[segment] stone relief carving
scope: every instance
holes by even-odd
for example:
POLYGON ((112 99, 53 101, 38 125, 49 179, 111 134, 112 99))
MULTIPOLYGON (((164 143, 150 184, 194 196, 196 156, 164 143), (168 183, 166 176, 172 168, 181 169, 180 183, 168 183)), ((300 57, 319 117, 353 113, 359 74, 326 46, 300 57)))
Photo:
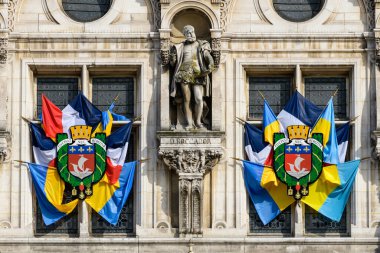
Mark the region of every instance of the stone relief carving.
POLYGON ((192 232, 193 234, 197 234, 201 233, 201 200, 202 184, 202 180, 200 179, 194 179, 192 182, 192 196, 193 202, 192 200, 193 205, 192 220, 192 232))
POLYGON ((164 65, 164 66, 169 64, 169 58, 170 42, 169 38, 161 38, 160 43, 160 49, 161 64, 164 65))
POLYGON ((19 0, 9 0, 8 5, 8 27, 9 31, 13 31, 14 30, 14 26, 16 14, 16 10, 18 5, 19 0))
POLYGON ((185 233, 185 234, 190 232, 189 219, 189 200, 190 196, 189 196, 191 185, 191 181, 187 180, 180 180, 180 221, 181 225, 180 229, 180 233, 185 233))
POLYGON ((364 2, 366 10, 368 22, 368 26, 370 30, 372 30, 374 29, 376 25, 375 14, 375 1, 373 0, 364 0, 364 2))
POLYGON ((213 56, 215 68, 218 68, 220 63, 221 51, 221 39, 220 37, 218 38, 212 38, 211 43, 211 50, 212 48, 211 55, 213 56))
POLYGON ((233 5, 234 0, 220 0, 220 26, 223 31, 225 31, 227 25, 229 21, 229 14, 231 9, 233 5))
POLYGON ((207 170, 211 170, 213 166, 217 164, 219 160, 222 156, 222 150, 205 150, 183 149, 176 150, 160 150, 159 154, 163 159, 165 163, 170 167, 168 168, 174 170, 178 173, 199 173, 204 174, 207 170))
POLYGON ((154 25, 155 30, 157 30, 158 31, 161 27, 161 4, 162 0, 150 0, 153 11, 154 25))
POLYGON ((8 48, 8 38, 0 38, 0 64, 5 64, 7 62, 8 48))

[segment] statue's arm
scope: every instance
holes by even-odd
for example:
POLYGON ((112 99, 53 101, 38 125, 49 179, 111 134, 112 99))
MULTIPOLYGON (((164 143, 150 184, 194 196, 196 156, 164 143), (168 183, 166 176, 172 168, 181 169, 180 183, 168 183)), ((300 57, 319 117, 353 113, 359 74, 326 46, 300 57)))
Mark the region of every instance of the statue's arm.
POLYGON ((203 53, 204 61, 207 65, 208 72, 211 73, 214 69, 214 60, 211 54, 211 47, 208 41, 202 41, 201 44, 202 44, 201 46, 203 53))
POLYGON ((177 51, 175 46, 172 46, 170 50, 169 57, 169 62, 172 67, 174 67, 176 65, 177 61, 177 51))
POLYGON ((206 64, 207 64, 209 70, 210 68, 211 72, 214 68, 214 60, 210 52, 211 51, 205 50, 204 52, 204 56, 206 64))

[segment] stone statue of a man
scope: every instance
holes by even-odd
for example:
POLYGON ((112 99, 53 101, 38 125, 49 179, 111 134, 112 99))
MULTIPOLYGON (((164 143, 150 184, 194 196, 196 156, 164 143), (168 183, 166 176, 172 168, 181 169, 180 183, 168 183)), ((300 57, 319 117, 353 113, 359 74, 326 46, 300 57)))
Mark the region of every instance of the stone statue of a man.
POLYGON ((210 79, 208 75, 214 70, 214 61, 211 55, 211 48, 209 42, 202 40, 197 40, 195 34, 194 27, 190 25, 186 25, 183 29, 183 33, 186 39, 184 42, 174 45, 171 49, 169 60, 172 67, 174 67, 174 71, 170 87, 170 96, 180 99, 185 120, 185 129, 190 131, 194 126, 197 128, 205 128, 202 122, 202 116, 204 104, 203 97, 210 95, 210 79))

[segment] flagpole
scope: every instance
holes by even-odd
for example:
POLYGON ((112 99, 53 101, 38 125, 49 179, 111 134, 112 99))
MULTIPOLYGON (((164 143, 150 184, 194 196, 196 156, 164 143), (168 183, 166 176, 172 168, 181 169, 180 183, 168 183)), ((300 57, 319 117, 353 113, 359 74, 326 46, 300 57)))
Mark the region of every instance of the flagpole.
POLYGON ((119 91, 113 100, 113 103, 117 101, 119 97, 120 92, 119 91))
POLYGON ((246 124, 247 122, 244 120, 238 117, 234 117, 237 119, 235 120, 242 124, 246 124))
POLYGON ((264 100, 266 100, 263 93, 259 90, 258 91, 259 93, 264 100))
POLYGON ((244 160, 239 158, 233 157, 229 157, 232 159, 237 161, 244 162, 244 160))
POLYGON ((335 97, 339 90, 339 88, 337 88, 337 90, 333 93, 332 97, 335 97))
POLYGON ((354 118, 349 120, 349 123, 350 125, 355 123, 356 119, 358 119, 360 115, 359 115, 354 118))
POLYGON ((33 121, 31 120, 30 120, 22 116, 21 117, 22 119, 28 123, 31 123, 33 121))
POLYGON ((142 115, 138 115, 140 116, 136 116, 135 119, 134 117, 132 121, 134 122, 140 120, 141 120, 142 115))
POLYGON ((19 160, 13 160, 13 161, 26 164, 28 164, 30 163, 25 161, 19 160))

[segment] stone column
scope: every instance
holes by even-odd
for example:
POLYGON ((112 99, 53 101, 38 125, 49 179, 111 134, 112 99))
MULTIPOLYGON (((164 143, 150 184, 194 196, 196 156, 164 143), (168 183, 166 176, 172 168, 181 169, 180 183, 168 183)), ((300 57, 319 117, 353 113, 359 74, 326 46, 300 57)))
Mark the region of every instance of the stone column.
POLYGON ((194 235, 198 235, 202 234, 203 186, 203 178, 206 172, 211 170, 219 161, 222 156, 222 140, 225 134, 221 132, 183 132, 163 131, 158 133, 158 137, 160 141, 159 154, 170 170, 175 170, 179 177, 179 232, 182 237, 190 234, 194 235))

